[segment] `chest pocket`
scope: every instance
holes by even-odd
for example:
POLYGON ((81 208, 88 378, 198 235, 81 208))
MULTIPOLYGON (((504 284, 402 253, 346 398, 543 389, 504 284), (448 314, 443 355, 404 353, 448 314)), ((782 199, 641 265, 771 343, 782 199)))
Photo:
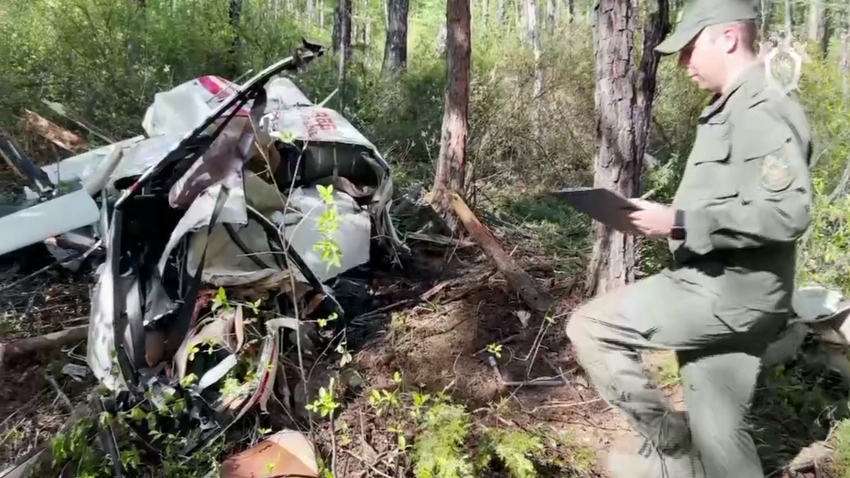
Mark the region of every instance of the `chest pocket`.
POLYGON ((698 127, 696 138, 689 160, 686 177, 683 177, 678 196, 678 202, 692 206, 702 207, 726 201, 737 196, 739 191, 735 165, 732 161, 732 152, 731 123, 727 120, 728 116, 721 113, 712 117, 698 127))

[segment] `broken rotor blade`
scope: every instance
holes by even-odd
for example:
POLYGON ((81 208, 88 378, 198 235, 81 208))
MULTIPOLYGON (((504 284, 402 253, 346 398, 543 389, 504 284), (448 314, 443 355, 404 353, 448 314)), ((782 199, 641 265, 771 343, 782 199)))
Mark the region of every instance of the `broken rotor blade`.
POLYGON ((36 205, 31 207, 0 218, 0 256, 36 243, 41 242, 48 238, 96 223, 99 219, 100 213, 97 205, 90 195, 84 190, 79 190, 36 205))

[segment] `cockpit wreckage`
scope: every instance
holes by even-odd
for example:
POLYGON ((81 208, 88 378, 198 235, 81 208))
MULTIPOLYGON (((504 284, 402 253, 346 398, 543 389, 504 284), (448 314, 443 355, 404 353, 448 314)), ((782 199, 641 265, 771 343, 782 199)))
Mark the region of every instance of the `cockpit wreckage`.
MULTIPOLYGON (((87 362, 107 392, 98 406, 110 412, 141 407, 155 408, 179 395, 192 404, 180 429, 190 430, 179 454, 186 456, 210 443, 254 406, 265 410, 272 394, 288 408, 294 403, 299 377, 288 378, 279 360, 282 346, 308 340, 299 323, 345 317, 346 311, 335 298, 332 286, 340 274, 367 264, 371 254, 384 253, 392 259, 403 249, 389 216, 393 185, 388 164, 375 147, 337 111, 311 102, 283 72, 298 72, 325 52, 320 46, 305 42, 293 56, 274 64, 241 85, 213 76, 200 77, 157 95, 142 121, 146 134, 81 154, 34 171, 41 197, 32 207, 0 217, 0 255, 49 238, 85 244, 83 258, 99 254, 88 332, 87 362), (4 231, 18 231, 14 238, 4 231)), ((144 442, 154 444, 149 427, 141 422, 133 427, 144 442)), ((103 441, 107 452, 117 452, 113 438, 103 441)))

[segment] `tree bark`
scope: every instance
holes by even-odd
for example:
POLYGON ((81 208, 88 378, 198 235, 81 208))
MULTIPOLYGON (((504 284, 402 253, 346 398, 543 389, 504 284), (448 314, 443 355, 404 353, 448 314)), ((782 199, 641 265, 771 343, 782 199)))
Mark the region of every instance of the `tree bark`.
POLYGON ((821 32, 822 0, 809 0, 808 21, 808 37, 809 41, 819 42, 821 39, 821 32))
POLYGON ((78 342, 86 340, 88 329, 88 325, 81 325, 40 336, 32 337, 4 343, 0 343, 0 367, 7 361, 18 357, 22 355, 34 353, 57 348, 78 342))
POLYGON ((351 47, 351 0, 338 0, 334 13, 334 20, 332 36, 332 41, 334 53, 338 54, 342 52, 345 56, 339 57, 346 60, 350 57, 351 47))
POLYGON ((635 153, 636 162, 635 166, 637 179, 641 179, 643 161, 651 129, 652 108, 657 86, 657 72, 661 56, 654 48, 668 35, 671 29, 668 0, 657 0, 655 10, 648 10, 643 29, 643 46, 637 81, 637 93, 635 153))
POLYGON ((314 0, 306 0, 306 13, 308 21, 311 22, 315 21, 315 11, 314 0))
POLYGON ((568 12, 568 23, 572 24, 574 22, 575 14, 575 0, 567 0, 568 12))
MULTIPOLYGON (((542 93, 543 83, 542 72, 540 66, 541 47, 540 45, 539 30, 537 26, 537 9, 536 0, 525 0, 526 37, 531 45, 534 59, 534 74, 533 97, 535 103, 542 93)), ((537 110, 536 104, 531 104, 535 111, 537 110)), ((536 114, 535 112, 535 125, 537 125, 536 114)))
POLYGON ((547 0, 546 8, 547 14, 547 24, 546 26, 550 34, 556 29, 557 25, 557 5, 556 0, 547 0))
POLYGON ((761 40, 764 41, 768 38, 768 28, 770 21, 771 16, 772 0, 760 0, 760 9, 761 17, 760 34, 761 40))
POLYGON ((833 24, 832 20, 833 16, 830 11, 830 7, 823 4, 821 12, 820 39, 821 55, 823 59, 826 59, 828 55, 830 40, 834 33, 833 24))
POLYGON ((334 26, 332 34, 332 40, 334 51, 337 57, 338 84, 339 90, 338 97, 340 110, 343 109, 345 101, 345 82, 347 66, 351 57, 351 0, 338 0, 334 18, 334 26))
POLYGON ((850 26, 850 22, 845 18, 845 24, 841 35, 840 46, 840 69, 842 73, 842 78, 843 96, 845 108, 850 106, 850 26))
POLYGON ((386 74, 394 74, 399 72, 406 68, 407 60, 407 33, 409 0, 389 0, 389 27, 387 30, 386 42, 382 67, 382 72, 386 74))
POLYGON ((318 18, 319 28, 322 29, 324 28, 325 12, 325 7, 324 0, 318 0, 318 6, 319 4, 318 11, 318 18))
MULTIPOLYGON (((636 11, 634 4, 629 0, 598 0, 594 17, 594 38, 596 57, 596 105, 597 151, 595 162, 594 186, 612 190, 626 197, 633 197, 638 190, 642 158, 636 153, 639 142, 637 131, 639 126, 636 122, 640 117, 636 89, 636 78, 637 74, 634 39, 635 35, 636 11)), ((634 281, 635 277, 636 245, 634 236, 623 234, 598 222, 593 224, 595 243, 586 284, 587 294, 602 293, 634 281)))
POLYGON ((793 14, 791 0, 785 0, 785 34, 790 35, 793 30, 793 14))
POLYGON ((230 73, 233 79, 240 75, 240 67, 238 57, 238 50, 241 44, 241 38, 238 32, 240 24, 242 10, 243 4, 243 0, 230 0, 229 16, 230 24, 233 31, 233 37, 231 45, 230 57, 230 73))
POLYGON ((497 16, 500 26, 504 26, 506 19, 506 5, 505 7, 506 0, 497 0, 497 16))
POLYGON ((444 115, 442 123, 441 144, 436 173, 433 201, 435 208, 452 231, 457 230, 457 218, 451 211, 451 193, 463 193, 465 181, 465 159, 468 128, 469 81, 471 52, 470 11, 469 0, 447 0, 447 37, 446 41, 447 79, 444 100, 444 115))

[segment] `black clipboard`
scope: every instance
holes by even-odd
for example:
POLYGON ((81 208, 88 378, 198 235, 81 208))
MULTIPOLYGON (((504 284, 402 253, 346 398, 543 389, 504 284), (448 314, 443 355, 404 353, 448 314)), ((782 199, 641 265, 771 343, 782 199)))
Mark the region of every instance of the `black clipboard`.
POLYGON ((562 199, 575 209, 606 225, 624 233, 634 234, 638 233, 637 229, 633 226, 628 216, 633 211, 643 209, 635 203, 615 192, 604 188, 572 188, 552 192, 551 195, 562 199))

